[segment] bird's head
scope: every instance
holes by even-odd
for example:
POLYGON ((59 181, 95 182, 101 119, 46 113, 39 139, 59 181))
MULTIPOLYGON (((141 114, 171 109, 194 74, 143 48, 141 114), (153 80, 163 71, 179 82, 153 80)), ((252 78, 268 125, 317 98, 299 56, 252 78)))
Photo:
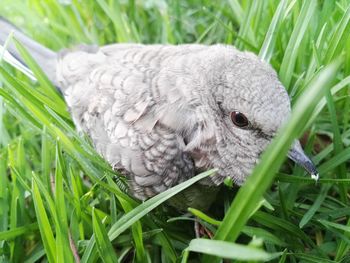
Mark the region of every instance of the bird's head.
MULTIPOLYGON (((270 65, 262 61, 254 54, 238 51, 229 47, 221 47, 216 51, 221 55, 208 56, 210 66, 203 82, 207 87, 207 92, 203 98, 210 107, 201 109, 202 118, 197 133, 197 146, 192 145, 194 159, 197 167, 202 168, 215 167, 219 169, 218 174, 211 179, 217 184, 221 183, 227 177, 231 177, 236 184, 242 184, 258 162, 262 153, 274 137, 283 124, 287 122, 291 114, 290 100, 287 92, 278 79, 277 75, 270 65)), ((299 141, 295 141, 288 154, 289 158, 303 167, 312 175, 318 174, 311 160, 305 154, 300 145, 299 141)))

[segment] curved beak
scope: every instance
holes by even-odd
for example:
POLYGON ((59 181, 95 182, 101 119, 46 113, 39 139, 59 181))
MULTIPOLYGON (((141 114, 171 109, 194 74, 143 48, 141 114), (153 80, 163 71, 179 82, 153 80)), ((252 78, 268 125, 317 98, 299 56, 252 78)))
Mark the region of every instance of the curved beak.
POLYGON ((289 158, 302 167, 311 175, 311 178, 317 181, 319 178, 319 174, 314 164, 310 159, 304 152, 301 146, 299 141, 295 141, 291 149, 289 150, 288 155, 289 158))

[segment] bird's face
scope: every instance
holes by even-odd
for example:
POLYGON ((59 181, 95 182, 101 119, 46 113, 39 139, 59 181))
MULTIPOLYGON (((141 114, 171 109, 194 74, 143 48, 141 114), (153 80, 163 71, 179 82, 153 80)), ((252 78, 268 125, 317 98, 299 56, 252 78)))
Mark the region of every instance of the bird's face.
MULTIPOLYGON (((212 110, 208 121, 214 122, 216 147, 207 152, 206 157, 211 166, 219 169, 218 174, 211 179, 218 185, 227 177, 232 178, 235 183, 239 185, 243 183, 254 167, 259 161, 261 154, 272 140, 281 126, 286 123, 291 113, 290 99, 285 89, 279 81, 276 73, 270 66, 263 62, 253 55, 247 53, 247 57, 244 57, 223 63, 219 73, 212 82, 213 97, 212 110)), ((298 141, 296 141, 289 152, 289 157, 296 162, 301 165, 311 173, 316 175, 316 169, 310 160, 304 153, 298 141)))

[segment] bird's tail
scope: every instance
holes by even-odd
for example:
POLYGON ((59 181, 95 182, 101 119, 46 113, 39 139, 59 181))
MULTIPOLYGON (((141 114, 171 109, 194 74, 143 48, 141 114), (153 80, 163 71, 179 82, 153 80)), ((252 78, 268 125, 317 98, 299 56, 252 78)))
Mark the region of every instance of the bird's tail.
MULTIPOLYGON (((31 55, 41 68, 46 74, 51 81, 55 83, 56 73, 56 65, 57 53, 45 47, 24 34, 16 27, 12 24, 6 20, 0 17, 0 55, 3 47, 10 34, 13 33, 13 36, 28 50, 31 55)), ((21 65, 25 66, 25 63, 21 57, 20 53, 16 49, 14 44, 10 42, 7 47, 7 51, 11 54, 4 53, 4 59, 11 63, 15 65, 20 63, 21 65)), ((18 67, 21 71, 25 71, 25 67, 18 67)))

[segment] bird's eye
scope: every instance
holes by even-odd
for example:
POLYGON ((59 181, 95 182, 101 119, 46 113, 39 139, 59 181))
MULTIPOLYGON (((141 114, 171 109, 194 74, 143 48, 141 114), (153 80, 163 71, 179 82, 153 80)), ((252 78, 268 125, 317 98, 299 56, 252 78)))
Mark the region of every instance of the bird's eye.
POLYGON ((246 127, 248 126, 249 122, 246 116, 240 112, 236 111, 232 111, 234 112, 231 112, 231 119, 232 121, 236 126, 241 128, 246 127))

